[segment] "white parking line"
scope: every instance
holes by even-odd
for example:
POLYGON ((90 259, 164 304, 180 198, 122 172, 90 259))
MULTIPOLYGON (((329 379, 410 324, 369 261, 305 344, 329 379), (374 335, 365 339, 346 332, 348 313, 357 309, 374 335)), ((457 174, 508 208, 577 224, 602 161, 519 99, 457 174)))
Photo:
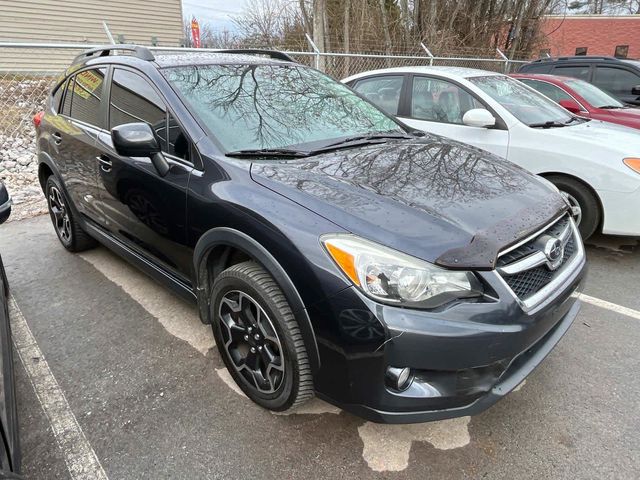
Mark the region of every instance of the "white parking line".
POLYGON ((636 310, 626 307, 594 297, 584 294, 580 294, 580 299, 585 302, 602 308, 610 310, 615 312, 635 319, 640 320, 640 311, 636 310))
POLYGON ((52 373, 28 325, 13 296, 10 297, 10 315, 13 340, 16 349, 38 399, 49 421, 55 438, 63 454, 67 468, 73 480, 104 480, 108 478, 101 464, 72 411, 62 390, 52 373))

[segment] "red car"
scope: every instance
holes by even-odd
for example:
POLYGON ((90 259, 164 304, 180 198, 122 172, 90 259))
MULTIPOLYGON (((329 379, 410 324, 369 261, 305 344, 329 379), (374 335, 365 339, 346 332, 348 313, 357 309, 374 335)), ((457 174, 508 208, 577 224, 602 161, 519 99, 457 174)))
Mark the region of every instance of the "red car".
POLYGON ((604 91, 593 85, 582 80, 574 78, 554 75, 540 74, 513 74, 512 77, 517 79, 553 100, 571 112, 580 116, 614 123, 634 128, 640 129, 640 108, 628 107, 604 91))

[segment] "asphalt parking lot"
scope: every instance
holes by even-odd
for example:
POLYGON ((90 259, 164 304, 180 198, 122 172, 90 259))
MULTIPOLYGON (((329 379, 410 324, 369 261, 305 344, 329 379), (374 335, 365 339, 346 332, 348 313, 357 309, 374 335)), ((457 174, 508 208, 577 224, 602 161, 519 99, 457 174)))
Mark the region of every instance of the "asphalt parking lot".
MULTIPOLYGON (((640 440, 640 296, 637 292, 640 269, 640 250, 588 247, 590 270, 582 311, 563 340, 541 366, 514 392, 482 415, 405 427, 371 424, 317 400, 291 415, 274 415, 255 406, 234 389, 219 358, 209 329, 200 323, 194 306, 188 305, 103 248, 77 255, 67 253, 59 244, 47 216, 7 224, 0 228, 0 247, 12 290, 12 322, 17 350, 17 384, 25 476, 30 479, 253 478, 265 479, 326 478, 637 478, 640 467, 638 444, 640 440)), ((617 243, 605 238, 602 245, 617 243)))

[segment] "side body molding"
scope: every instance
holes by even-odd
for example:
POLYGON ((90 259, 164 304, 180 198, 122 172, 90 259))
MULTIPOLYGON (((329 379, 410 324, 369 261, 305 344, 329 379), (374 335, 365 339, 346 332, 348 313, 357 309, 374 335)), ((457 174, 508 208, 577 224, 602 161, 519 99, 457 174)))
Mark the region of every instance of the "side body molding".
POLYGON ((232 247, 244 252, 256 260, 270 273, 281 288, 290 305, 300 329, 309 358, 310 363, 313 373, 320 368, 320 358, 315 334, 303 301, 289 276, 270 252, 254 239, 241 231, 226 227, 218 227, 207 231, 198 241, 194 250, 194 270, 196 274, 196 292, 200 317, 204 323, 210 324, 212 320, 209 316, 209 306, 208 291, 215 277, 221 271, 212 271, 208 268, 210 255, 216 247, 223 246, 232 247))

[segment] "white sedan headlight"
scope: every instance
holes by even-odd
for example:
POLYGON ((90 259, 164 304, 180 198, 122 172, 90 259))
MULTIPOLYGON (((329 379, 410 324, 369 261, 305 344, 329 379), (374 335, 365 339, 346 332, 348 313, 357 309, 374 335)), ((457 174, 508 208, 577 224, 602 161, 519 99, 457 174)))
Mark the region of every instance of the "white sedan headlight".
POLYGON ((321 240, 327 251, 343 273, 368 296, 381 302, 417 308, 434 308, 458 298, 481 296, 483 287, 472 272, 447 270, 416 258, 350 234, 324 235, 321 240))

